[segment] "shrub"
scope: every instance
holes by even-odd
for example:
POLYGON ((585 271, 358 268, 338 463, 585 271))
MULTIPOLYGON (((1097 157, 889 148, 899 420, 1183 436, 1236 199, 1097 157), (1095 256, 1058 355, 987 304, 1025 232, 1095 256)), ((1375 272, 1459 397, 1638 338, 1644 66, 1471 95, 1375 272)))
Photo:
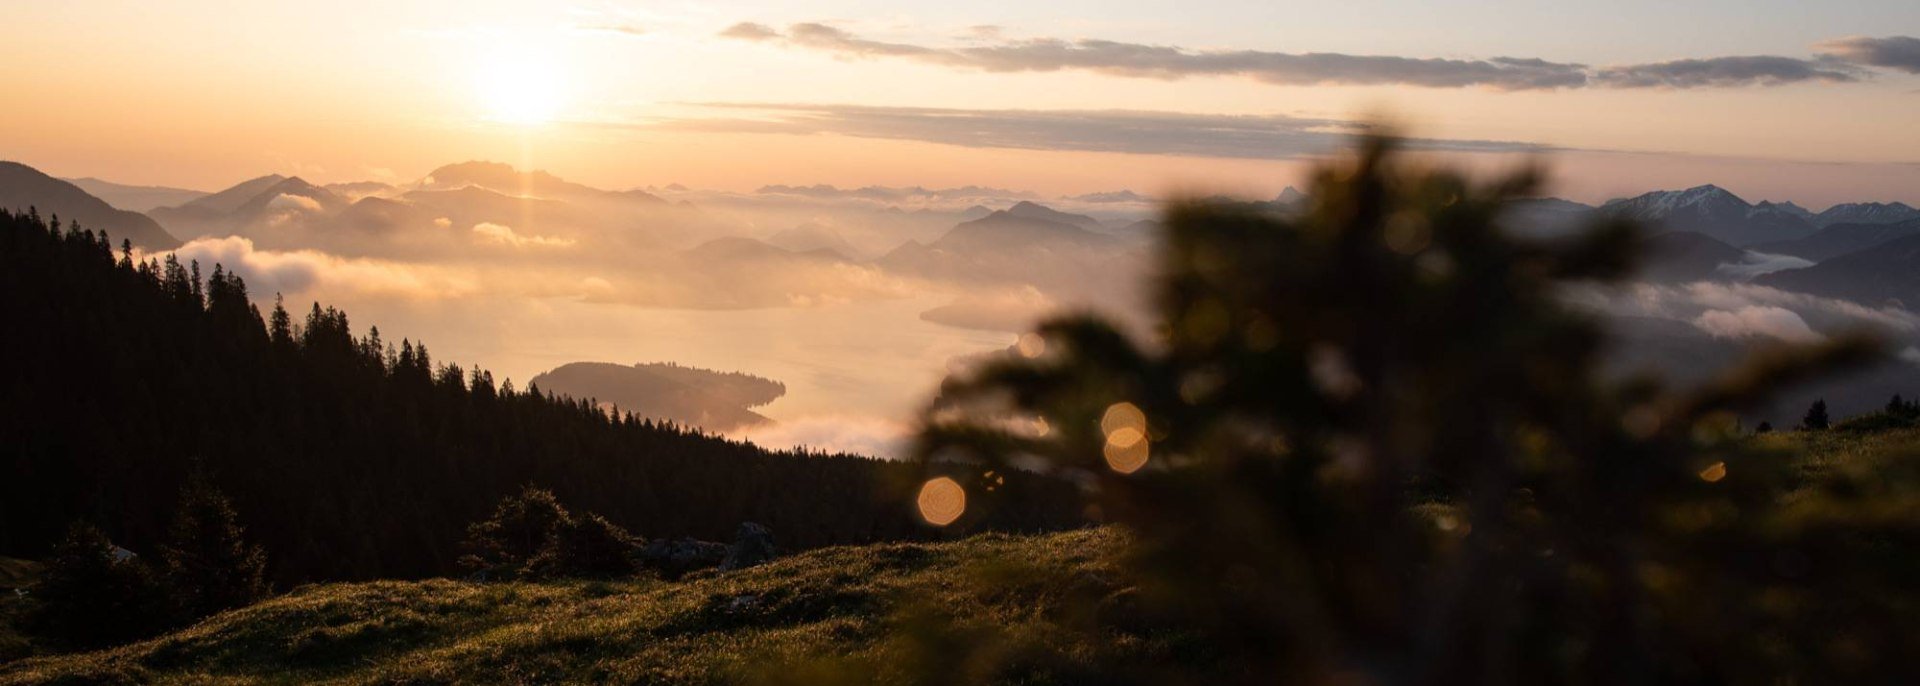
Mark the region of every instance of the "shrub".
POLYGON ((633 537, 620 527, 595 514, 584 514, 570 517, 557 524, 547 544, 526 566, 535 573, 543 577, 594 578, 600 579, 630 576, 639 570, 634 558, 636 548, 633 537))
POLYGON ((265 580, 266 555, 261 547, 246 542, 237 515, 226 498, 202 474, 189 478, 170 530, 170 540, 162 549, 164 564, 164 582, 181 621, 192 621, 224 610, 249 604, 265 596, 268 590, 265 580))
POLYGON ((1145 345, 1094 316, 1067 316, 1040 325, 1037 343, 946 382, 925 413, 916 452, 927 467, 939 522, 963 528, 994 506, 991 490, 1026 466, 1085 485, 1103 516, 1133 532, 1130 557, 1142 607, 1197 633, 1221 680, 1243 683, 1467 683, 1828 682, 1892 680, 1901 671, 1911 570, 1920 523, 1851 503, 1784 505, 1789 471, 1738 431, 1737 411, 1757 406, 1771 388, 1878 357, 1875 342, 1842 335, 1821 346, 1776 350, 1694 392, 1671 392, 1656 381, 1613 382, 1601 374, 1602 330, 1594 317, 1571 308, 1558 295, 1575 283, 1615 281, 1631 271, 1639 233, 1613 219, 1580 236, 1551 241, 1518 238, 1504 229, 1513 202, 1539 193, 1533 172, 1485 183, 1402 161, 1391 139, 1373 138, 1354 159, 1319 170, 1305 211, 1285 216, 1256 205, 1194 201, 1169 208, 1158 297, 1162 337, 1145 345))
POLYGON ((470 525, 463 546, 469 553, 461 559, 462 565, 489 577, 511 578, 524 572, 527 562, 535 558, 548 543, 558 525, 571 516, 550 491, 529 485, 518 494, 502 499, 489 519, 470 525))
POLYGON ((76 650, 103 647, 149 636, 166 627, 168 616, 165 594, 148 564, 119 552, 97 527, 76 523, 43 564, 39 580, 30 588, 29 602, 24 619, 25 628, 45 644, 58 649, 76 650))

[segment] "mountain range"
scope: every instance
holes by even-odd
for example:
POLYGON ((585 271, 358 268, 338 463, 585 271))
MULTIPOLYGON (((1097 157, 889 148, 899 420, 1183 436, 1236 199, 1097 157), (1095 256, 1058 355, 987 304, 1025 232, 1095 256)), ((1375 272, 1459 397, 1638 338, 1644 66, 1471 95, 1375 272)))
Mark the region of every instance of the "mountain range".
POLYGON ((122 239, 144 249, 163 250, 178 247, 182 243, 151 218, 138 212, 118 209, 70 182, 57 179, 23 164, 0 161, 0 207, 20 210, 35 209, 43 216, 57 216, 64 222, 78 221, 85 229, 108 232, 116 246, 122 239))
POLYGON ((207 195, 204 191, 158 186, 142 186, 121 184, 90 177, 62 179, 119 209, 144 213, 153 209, 181 205, 207 195))
MULTIPOLYGON (((116 208, 78 186, 15 163, 0 165, 0 205, 37 207, 155 250, 178 246, 181 238, 238 235, 275 249, 315 248, 345 254, 386 256, 398 251, 480 250, 489 245, 589 248, 593 257, 617 262, 620 255, 649 254, 724 273, 688 290, 713 307, 760 306, 871 291, 872 280, 856 270, 876 268, 896 277, 963 284, 1037 287, 1052 301, 1117 290, 1114 284, 1137 276, 1159 224, 1151 217, 1070 213, 1032 200, 1017 200, 999 210, 977 205, 945 211, 896 209, 830 215, 769 231, 743 231, 736 218, 640 190, 605 190, 496 162, 475 161, 446 165, 411 183, 358 182, 324 186, 273 173, 212 193, 84 179, 80 182, 129 206, 180 198, 181 202, 140 213, 116 208), (802 293, 821 280, 849 278, 869 282, 866 286, 825 286, 821 293, 802 293), (943 219, 951 223, 929 234, 918 228, 943 219), (849 241, 843 230, 859 231, 864 249, 849 241), (887 222, 900 222, 888 243, 887 222)), ((1740 280, 1870 301, 1920 302, 1920 295, 1900 277, 1906 252, 1857 255, 1920 234, 1920 211, 1903 203, 1845 202, 1816 213, 1790 202, 1749 202, 1716 185, 1656 191, 1595 206, 1554 198, 1521 200, 1503 220, 1515 230, 1548 237, 1568 234, 1598 217, 1617 215, 1641 220, 1655 230, 1643 278, 1653 281, 1740 280)), ((1280 212, 1298 211, 1307 196, 1290 187, 1277 197, 1250 204, 1280 212)), ((805 199, 817 208, 837 196, 819 189, 786 189, 772 197, 805 199)), ((851 192, 870 205, 877 190, 851 192)))

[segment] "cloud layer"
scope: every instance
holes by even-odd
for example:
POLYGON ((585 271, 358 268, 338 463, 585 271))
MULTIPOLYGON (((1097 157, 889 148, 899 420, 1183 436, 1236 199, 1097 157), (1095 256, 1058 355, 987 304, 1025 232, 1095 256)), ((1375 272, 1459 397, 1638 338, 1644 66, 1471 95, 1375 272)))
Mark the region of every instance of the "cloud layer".
POLYGON ((1592 74, 1594 84, 1616 88, 1674 88, 1678 89, 1712 87, 1773 86, 1802 82, 1848 83, 1860 80, 1861 72, 1851 65, 1831 60, 1812 60, 1773 56, 1734 56, 1703 59, 1686 59, 1655 63, 1603 68, 1592 74))
MULTIPOLYGON (((1163 154, 1260 159, 1285 159, 1324 154, 1347 144, 1364 125, 1351 122, 1280 115, 1224 115, 1142 111, 998 110, 769 103, 765 104, 711 104, 706 107, 752 114, 666 120, 643 124, 642 128, 739 133, 832 134, 858 137, 909 140, 973 147, 1163 154)), ((1524 152, 1545 150, 1543 146, 1521 142, 1433 139, 1412 139, 1406 143, 1420 149, 1474 152, 1524 152)))
POLYGON ((867 39, 833 26, 811 22, 793 24, 784 31, 748 21, 730 26, 718 35, 730 39, 775 43, 851 58, 902 59, 949 67, 1000 73, 1076 70, 1115 76, 1172 80, 1198 76, 1240 77, 1277 85, 1406 85, 1434 88, 1478 87, 1501 91, 1595 87, 1618 88, 1679 88, 1772 86, 1804 82, 1846 83, 1862 79, 1861 64, 1920 73, 1920 40, 1905 37, 1844 39, 1824 46, 1834 54, 1808 59, 1771 55, 1718 57, 1602 67, 1532 58, 1504 57, 1469 59, 1234 50, 1203 50, 1096 39, 1035 38, 1011 40, 998 38, 998 31, 981 35, 964 46, 941 47, 867 39))
POLYGON ((1822 43, 1820 47, 1836 57, 1856 64, 1897 70, 1911 74, 1920 74, 1920 38, 1901 36, 1877 38, 1855 36, 1822 43))

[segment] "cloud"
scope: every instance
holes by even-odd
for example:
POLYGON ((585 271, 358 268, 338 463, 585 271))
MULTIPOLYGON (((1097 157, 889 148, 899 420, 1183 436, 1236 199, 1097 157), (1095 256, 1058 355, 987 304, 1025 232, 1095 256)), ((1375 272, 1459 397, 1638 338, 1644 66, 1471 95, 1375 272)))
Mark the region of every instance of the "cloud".
POLYGON ((1742 257, 1740 262, 1723 264, 1716 268, 1718 272, 1746 279, 1769 273, 1812 266, 1815 262, 1795 256, 1748 251, 1742 257))
POLYGON ((488 222, 481 222, 472 227, 473 232, 486 242, 519 248, 524 247, 566 247, 575 244, 574 239, 542 236, 528 236, 517 233, 510 226, 488 222))
POLYGON ((580 25, 576 27, 579 31, 609 33, 618 35, 633 36, 637 37, 646 35, 648 31, 641 26, 630 24, 595 24, 591 25, 580 25))
POLYGON ((1920 38, 1901 36, 1878 38, 1855 36, 1824 42, 1817 46, 1836 58, 1860 65, 1893 69, 1911 74, 1920 74, 1920 38))
POLYGON ((777 39, 781 34, 768 26, 752 22, 742 22, 733 25, 722 31, 718 35, 729 38, 755 41, 777 39))
MULTIPOLYGON (((1207 51, 1094 39, 1070 40, 1051 38, 1008 40, 964 47, 943 48, 869 40, 821 23, 792 24, 785 33, 757 23, 741 23, 720 32, 722 37, 763 42, 777 42, 846 57, 902 58, 938 65, 1002 73, 1080 70, 1126 77, 1177 79, 1193 76, 1238 76, 1278 85, 1409 85, 1442 88, 1478 86, 1501 90, 1545 89, 1582 86, 1587 81, 1583 65, 1520 58, 1456 59, 1309 53, 1300 54, 1246 50, 1207 51)), ((997 39, 997 29, 973 32, 976 39, 997 39)))
POLYGON ((736 430, 731 436, 773 449, 802 448, 831 452, 840 452, 892 459, 898 459, 905 455, 911 433, 908 424, 874 417, 829 415, 798 418, 736 430))
POLYGON ((1860 80, 1860 72, 1850 65, 1822 59, 1811 60, 1776 56, 1735 56, 1701 59, 1686 59, 1655 63, 1609 67, 1593 72, 1593 82, 1597 85, 1614 88, 1669 88, 1680 89, 1714 87, 1771 86, 1805 82, 1850 83, 1860 80))
POLYGON ((1004 27, 997 25, 987 24, 968 26, 964 35, 968 38, 983 40, 993 40, 1000 39, 1004 32, 1004 27))
POLYGON ((194 240, 174 251, 182 262, 197 261, 204 265, 220 265, 242 277, 255 297, 276 293, 292 295, 321 289, 329 293, 354 293, 420 299, 453 297, 472 293, 478 290, 473 280, 440 270, 364 259, 348 259, 312 250, 282 252, 256 249, 252 241, 242 237, 194 240))
POLYGON ((1801 343, 1816 342, 1823 339, 1821 335, 1813 331, 1799 315, 1785 308, 1766 306, 1746 306, 1733 311, 1721 310, 1709 310, 1693 320, 1695 326, 1715 337, 1728 338, 1768 337, 1790 342, 1801 343))
POLYGON ((322 211, 322 206, 318 201, 308 197, 288 194, 280 194, 268 201, 265 208, 275 211, 281 210, 314 212, 322 211))
POLYGON ((789 195, 820 199, 855 199, 894 203, 927 203, 972 200, 996 200, 1012 198, 1039 198, 1034 192, 977 186, 937 189, 916 186, 903 187, 869 186, 845 189, 825 184, 807 186, 775 185, 763 186, 756 190, 757 194, 789 195))
POLYGON ((1711 57, 1593 68, 1587 65, 1522 57, 1433 58, 1317 52, 1293 53, 1254 50, 1201 50, 1107 40, 1050 38, 1003 39, 999 27, 973 27, 961 46, 941 47, 867 39, 827 24, 810 22, 790 25, 785 32, 757 23, 739 23, 721 32, 721 37, 785 45, 850 58, 901 59, 948 67, 998 73, 1080 71, 1123 77, 1173 80, 1191 77, 1239 77, 1276 85, 1303 86, 1335 85, 1348 86, 1404 85, 1433 88, 1477 87, 1500 91, 1513 91, 1594 87, 1679 89, 1717 87, 1774 86, 1805 82, 1852 83, 1864 78, 1859 64, 1920 73, 1920 38, 1845 38, 1820 45, 1830 53, 1810 59, 1769 55, 1711 57))
POLYGON ((975 292, 962 295, 950 303, 922 312, 920 318, 926 321, 962 328, 992 331, 1021 332, 1029 330, 1042 316, 1059 309, 1060 303, 1031 285, 1015 288, 985 293, 975 292))
MULTIPOLYGON (((1572 288, 1566 292, 1569 301, 1602 312, 1625 317, 1641 317, 1688 322, 1712 332, 1707 326, 1715 326, 1727 336, 1737 331, 1761 331, 1755 327, 1736 325, 1736 319, 1751 322, 1762 313, 1780 309, 1794 314, 1800 322, 1813 331, 1874 330, 1903 339, 1920 332, 1920 314, 1896 307, 1871 307, 1845 300, 1820 297, 1745 283, 1698 282, 1684 285, 1632 284, 1615 288, 1572 288), (1707 316, 1716 310, 1723 314, 1707 316)), ((1773 327, 1765 330, 1777 333, 1791 331, 1791 324, 1773 320, 1773 327)))
MULTIPOLYGON (((983 110, 845 105, 710 103, 704 107, 734 111, 753 111, 753 115, 656 120, 639 124, 616 125, 650 129, 737 133, 832 134, 868 138, 911 140, 970 147, 1164 154, 1259 159, 1288 159, 1321 155, 1341 148, 1367 126, 1352 122, 1281 115, 1230 115, 1111 110, 983 110)), ((1406 144, 1420 149, 1483 152, 1529 152, 1547 150, 1542 145, 1520 142, 1434 139, 1411 139, 1406 144)))
POLYGON ((1104 204, 1109 203, 1146 203, 1155 202, 1154 198, 1140 194, 1127 189, 1117 191, 1107 192, 1097 192, 1068 197, 1067 199, 1083 202, 1104 204))

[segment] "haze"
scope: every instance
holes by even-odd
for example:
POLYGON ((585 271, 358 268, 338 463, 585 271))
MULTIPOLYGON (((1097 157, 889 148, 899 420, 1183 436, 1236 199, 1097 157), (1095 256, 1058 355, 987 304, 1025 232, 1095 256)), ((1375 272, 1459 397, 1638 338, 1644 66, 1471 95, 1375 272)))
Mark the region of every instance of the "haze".
MULTIPOLYGON (((789 385, 759 439, 884 454, 948 366, 1009 346, 1041 312, 1085 307, 1134 316, 1159 201, 1191 192, 1267 199, 1303 182, 1300 172, 1379 120, 1412 134, 1418 154, 1489 172, 1543 159, 1553 166, 1555 196, 1586 203, 1712 184, 1749 201, 1793 202, 1815 213, 1839 202, 1919 202, 1920 6, 1891 0, 1819 8, 1788 2, 1489 3, 1440 9, 1417 3, 900 3, 882 17, 850 3, 502 2, 347 2, 319 6, 88 1, 15 5, 0 35, 0 88, 15 100, 0 111, 0 155, 57 177, 166 188, 92 191, 121 208, 147 212, 184 244, 179 255, 243 272, 261 296, 338 305, 392 339, 426 339, 440 355, 520 380, 569 362, 670 362, 763 375, 789 385), (190 199, 270 174, 246 213, 191 208, 190 199), (1026 215, 991 218, 1033 202, 1026 215)), ((1822 302, 1662 291, 1623 309, 1689 323, 1717 338, 1814 336, 1822 317, 1871 317, 1822 302)), ((1753 259, 1732 272, 1748 279, 1814 261, 1753 259)))

